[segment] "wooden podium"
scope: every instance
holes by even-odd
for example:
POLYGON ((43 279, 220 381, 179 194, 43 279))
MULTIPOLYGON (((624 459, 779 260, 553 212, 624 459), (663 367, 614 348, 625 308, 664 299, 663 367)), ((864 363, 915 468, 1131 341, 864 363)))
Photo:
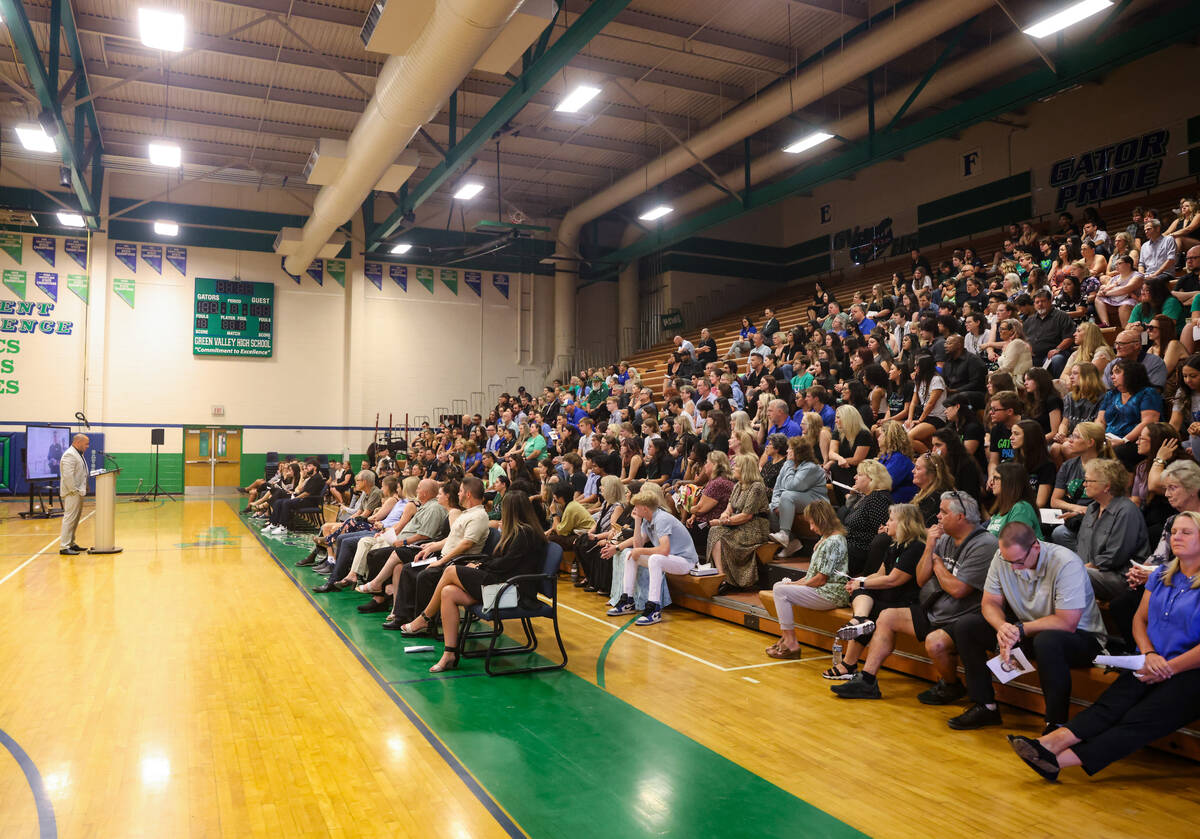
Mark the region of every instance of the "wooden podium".
POLYGON ((90 476, 95 478, 95 546, 87 551, 92 554, 111 554, 121 552, 122 548, 114 545, 114 536, 116 493, 116 477, 120 468, 92 472, 90 476))

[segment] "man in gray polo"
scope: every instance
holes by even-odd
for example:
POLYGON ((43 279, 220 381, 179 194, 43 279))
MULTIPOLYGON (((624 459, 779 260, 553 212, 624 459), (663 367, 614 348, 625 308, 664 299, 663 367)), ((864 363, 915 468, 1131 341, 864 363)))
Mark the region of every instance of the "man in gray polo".
POLYGON ((1064 547, 1040 540, 1027 524, 1012 521, 999 532, 999 551, 991 564, 983 591, 981 612, 961 618, 954 625, 955 640, 964 669, 968 695, 974 704, 964 713, 948 720, 949 727, 961 731, 1002 723, 987 662, 995 649, 1006 663, 1017 646, 1035 663, 1045 701, 1046 732, 1067 722, 1071 688, 1070 668, 1087 666, 1103 648, 1106 636, 1086 566, 1080 557, 1064 547))
POLYGON ((1164 274, 1170 277, 1174 272, 1177 254, 1177 246, 1174 237, 1164 237, 1161 232, 1161 222, 1157 219, 1149 219, 1145 222, 1144 229, 1147 238, 1139 252, 1139 271, 1147 278, 1164 274))

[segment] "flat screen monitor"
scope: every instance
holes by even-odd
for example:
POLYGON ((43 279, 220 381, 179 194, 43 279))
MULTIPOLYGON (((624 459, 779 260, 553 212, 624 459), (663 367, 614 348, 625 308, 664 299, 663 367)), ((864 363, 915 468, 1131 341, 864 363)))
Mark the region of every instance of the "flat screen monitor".
POLYGON ((30 480, 53 480, 59 478, 60 462, 61 456, 70 445, 72 435, 70 427, 40 425, 26 427, 26 477, 30 480))

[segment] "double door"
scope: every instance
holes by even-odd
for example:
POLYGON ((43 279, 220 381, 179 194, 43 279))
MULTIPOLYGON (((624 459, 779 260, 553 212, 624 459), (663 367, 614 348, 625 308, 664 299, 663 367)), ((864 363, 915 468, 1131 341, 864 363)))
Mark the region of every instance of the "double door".
POLYGON ((211 427, 190 427, 184 429, 184 480, 185 492, 211 494, 220 489, 231 489, 239 486, 241 474, 240 465, 242 449, 242 428, 211 427))

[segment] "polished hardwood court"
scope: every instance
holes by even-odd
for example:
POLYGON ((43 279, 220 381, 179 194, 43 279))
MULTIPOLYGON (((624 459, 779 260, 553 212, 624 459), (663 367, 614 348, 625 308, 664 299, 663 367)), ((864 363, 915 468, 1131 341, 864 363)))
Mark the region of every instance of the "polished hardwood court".
MULTIPOLYGON (((1013 756, 1002 735, 1007 731, 1034 732, 1041 722, 1030 714, 1005 708, 1006 728, 960 733, 945 728, 951 708, 927 708, 914 700, 926 683, 888 671, 881 673, 882 702, 838 700, 819 676, 829 657, 815 650, 801 662, 771 662, 761 653, 772 637, 673 607, 658 626, 638 628, 604 614, 602 598, 562 585, 560 604, 570 666, 562 673, 488 679, 476 659, 448 678, 431 681, 424 671, 433 660, 404 654, 402 639, 378 629, 379 616, 357 616, 355 594, 307 595, 299 584, 315 584, 316 575, 290 566, 300 547, 259 538, 223 499, 117 505, 118 555, 65 557, 57 555, 57 520, 24 522, 7 510, 0 526, 0 729, 22 749, 40 777, 59 837, 560 835, 557 823, 589 835, 696 835, 688 820, 723 795, 778 814, 739 811, 722 803, 709 835, 1055 836, 1189 835, 1200 812, 1200 765, 1149 750, 1092 778, 1065 771, 1060 785, 1045 784, 1013 756)), ((26 774, 10 751, 0 751, 0 837, 39 837, 38 806, 26 774)), ((90 545, 91 520, 85 520, 78 540, 90 545)))

